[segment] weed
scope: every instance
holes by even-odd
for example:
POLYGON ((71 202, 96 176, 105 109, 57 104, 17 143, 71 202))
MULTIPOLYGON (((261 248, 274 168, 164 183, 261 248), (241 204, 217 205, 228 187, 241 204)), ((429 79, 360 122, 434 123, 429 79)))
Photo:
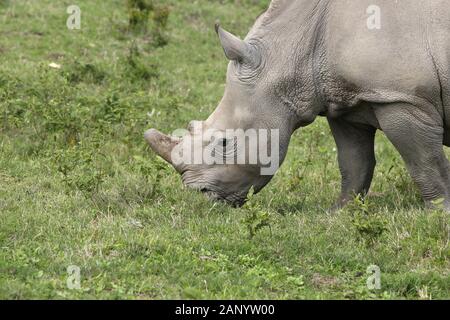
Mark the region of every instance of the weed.
POLYGON ((154 64, 148 65, 142 60, 141 53, 137 44, 134 41, 129 48, 128 54, 126 58, 125 70, 128 77, 135 81, 149 80, 149 79, 158 77, 159 73, 156 65, 154 64))
POLYGON ((271 230, 272 218, 272 214, 267 211, 262 209, 261 205, 257 202, 252 200, 254 193, 252 188, 249 193, 247 197, 246 204, 245 202, 244 208, 246 216, 243 221, 246 226, 249 233, 249 237, 252 238, 262 229, 266 227, 271 230))
POLYGON ((376 213, 375 209, 376 210, 368 199, 364 199, 359 195, 354 198, 354 199, 345 209, 351 216, 351 222, 359 237, 364 240, 367 245, 371 245, 375 244, 386 230, 387 220, 380 214, 376 213))
POLYGON ((82 82, 98 84, 102 83, 107 77, 107 73, 100 68, 94 64, 90 63, 85 63, 76 61, 72 64, 65 67, 65 75, 68 81, 75 84, 82 82))
POLYGON ((156 194, 161 191, 159 187, 163 173, 167 173, 168 168, 166 163, 161 159, 159 157, 155 157, 153 161, 149 160, 137 155, 134 156, 135 167, 140 174, 145 178, 146 186, 146 190, 143 196, 146 199, 153 199, 156 194))
POLYGON ((80 145, 66 149, 60 149, 55 152, 54 159, 55 164, 59 173, 61 173, 63 182, 71 189, 76 189, 81 191, 84 193, 89 195, 98 191, 100 185, 103 181, 105 177, 105 173, 94 162, 95 155, 94 154, 95 150, 85 150, 80 145))
POLYGON ((97 110, 95 115, 96 121, 102 128, 104 130, 108 130, 108 128, 112 128, 112 124, 121 123, 125 118, 126 114, 128 110, 128 106, 121 102, 119 97, 117 93, 114 92, 107 96, 103 104, 97 110))
POLYGON ((168 20, 170 12, 169 6, 154 3, 152 0, 127 0, 128 17, 129 25, 129 30, 135 33, 147 33, 150 24, 153 45, 156 47, 164 47, 168 42, 167 36, 165 31, 167 27, 168 20))
POLYGON ((168 17, 169 19, 170 10, 168 6, 158 5, 160 6, 155 6, 153 14, 153 24, 154 26, 152 32, 153 42, 156 47, 161 47, 165 46, 168 42, 168 38, 165 31, 167 27, 168 17))
POLYGON ((132 31, 137 32, 146 32, 147 30, 150 12, 154 9, 154 5, 152 0, 127 0, 127 6, 129 18, 129 26, 132 31))

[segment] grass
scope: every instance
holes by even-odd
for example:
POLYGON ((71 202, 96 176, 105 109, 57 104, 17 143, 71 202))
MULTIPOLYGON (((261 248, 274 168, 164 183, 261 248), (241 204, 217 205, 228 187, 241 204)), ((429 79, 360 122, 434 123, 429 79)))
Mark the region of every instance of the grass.
POLYGON ((381 133, 377 137, 376 153, 378 161, 371 195, 365 203, 358 200, 337 215, 326 212, 338 195, 340 182, 334 142, 325 121, 321 119, 294 135, 286 162, 266 189, 241 209, 210 203, 200 194, 183 188, 177 173, 148 150, 143 138, 144 129, 155 127, 167 132, 185 127, 191 119, 204 119, 214 110, 224 90, 226 63, 212 27, 217 19, 228 29, 243 36, 269 1, 252 0, 194 1, 166 1, 170 14, 164 34, 127 32, 128 17, 125 1, 76 1, 82 12, 81 30, 67 30, 66 25, 68 1, 0 1, 0 298, 9 299, 63 298, 128 299, 206 298, 241 299, 450 299, 449 217, 442 212, 426 210, 399 156, 381 133), (375 264, 381 268, 381 290, 370 290, 367 286, 367 267, 375 264), (75 264, 81 269, 81 290, 67 288, 67 267, 75 264), (61 69, 48 67, 51 62, 60 65, 61 69))

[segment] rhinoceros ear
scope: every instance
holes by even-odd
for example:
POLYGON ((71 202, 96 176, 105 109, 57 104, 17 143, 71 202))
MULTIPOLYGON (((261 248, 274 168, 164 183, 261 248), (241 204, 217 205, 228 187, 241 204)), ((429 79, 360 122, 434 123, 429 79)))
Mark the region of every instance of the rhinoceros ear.
POLYGON ((257 59, 256 54, 250 45, 232 34, 221 28, 219 24, 215 24, 215 28, 226 56, 229 60, 241 62, 241 63, 254 64, 257 59))

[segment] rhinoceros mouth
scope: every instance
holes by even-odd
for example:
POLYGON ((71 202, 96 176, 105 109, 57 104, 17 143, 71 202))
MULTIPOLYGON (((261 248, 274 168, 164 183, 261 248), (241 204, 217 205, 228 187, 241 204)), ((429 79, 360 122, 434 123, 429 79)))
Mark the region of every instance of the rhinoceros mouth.
POLYGON ((215 192, 214 191, 206 190, 205 191, 201 190, 202 193, 211 201, 216 202, 220 202, 225 203, 230 206, 238 208, 243 206, 245 202, 245 198, 243 198, 233 195, 222 196, 215 192))
POLYGON ((210 201, 215 202, 224 203, 233 207, 237 208, 243 206, 245 202, 245 197, 240 196, 236 194, 223 194, 222 192, 214 190, 214 189, 208 186, 200 186, 197 184, 185 184, 187 187, 198 191, 205 195, 210 201))

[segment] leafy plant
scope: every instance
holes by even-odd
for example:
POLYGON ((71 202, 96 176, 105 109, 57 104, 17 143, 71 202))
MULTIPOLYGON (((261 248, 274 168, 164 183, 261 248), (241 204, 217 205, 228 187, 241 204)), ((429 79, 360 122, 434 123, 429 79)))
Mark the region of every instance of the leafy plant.
POLYGON ((139 32, 143 32, 147 30, 150 12, 154 9, 154 5, 152 0, 127 0, 127 6, 129 18, 129 26, 132 31, 139 32))
POLYGON ((364 199, 359 195, 354 198, 353 202, 350 202, 344 210, 345 210, 351 214, 351 222, 359 237, 365 241, 367 245, 373 245, 381 236, 386 229, 387 222, 385 218, 381 215, 377 213, 372 205, 368 199, 364 199))
POLYGON ((55 154, 54 159, 57 169, 62 175, 63 181, 68 187, 79 190, 85 193, 92 193, 98 191, 100 185, 106 176, 102 169, 95 165, 94 161, 95 155, 94 156, 95 149, 90 149, 86 150, 79 146, 76 146, 65 149, 58 150, 55 154))
POLYGON ((156 65, 152 64, 148 65, 143 61, 141 55, 138 45, 134 41, 130 47, 126 60, 125 69, 127 74, 133 81, 148 80, 152 78, 158 77, 159 73, 156 65))
POLYGON ((98 109, 96 113, 96 120, 103 128, 107 127, 112 124, 119 123, 123 121, 127 112, 127 107, 120 99, 117 93, 114 92, 107 96, 104 102, 98 109))
POLYGON ((261 207, 260 203, 255 201, 251 201, 253 197, 254 193, 253 187, 247 196, 247 200, 244 206, 244 210, 246 211, 246 216, 243 221, 246 226, 249 233, 249 237, 252 238, 262 229, 266 227, 271 230, 272 214, 261 207))
POLYGON ((129 30, 135 33, 147 33, 150 24, 151 28, 151 33, 155 47, 161 47, 166 45, 168 41, 165 32, 170 12, 169 6, 165 5, 156 4, 151 0, 127 0, 129 30))
POLYGON ((165 31, 167 27, 168 17, 169 19, 170 10, 168 6, 155 6, 153 14, 153 24, 152 35, 155 47, 160 47, 165 46, 168 42, 167 35, 166 37, 165 31))
POLYGON ((68 81, 72 83, 77 83, 84 82, 98 84, 102 83, 107 77, 107 73, 96 65, 92 63, 85 63, 77 61, 70 65, 65 68, 65 75, 68 81))
POLYGON ((153 161, 150 160, 138 155, 135 155, 134 158, 135 167, 141 175, 145 178, 147 187, 145 192, 143 194, 144 198, 151 199, 158 193, 162 175, 166 172, 168 167, 164 160, 160 159, 159 157, 155 157, 153 161))
POLYGON ((81 132, 87 120, 85 117, 86 109, 78 105, 68 104, 62 103, 57 100, 50 100, 46 106, 40 106, 40 110, 42 119, 42 124, 45 130, 45 134, 53 133, 56 136, 62 136, 65 143, 70 146, 76 145, 79 141, 81 132))

